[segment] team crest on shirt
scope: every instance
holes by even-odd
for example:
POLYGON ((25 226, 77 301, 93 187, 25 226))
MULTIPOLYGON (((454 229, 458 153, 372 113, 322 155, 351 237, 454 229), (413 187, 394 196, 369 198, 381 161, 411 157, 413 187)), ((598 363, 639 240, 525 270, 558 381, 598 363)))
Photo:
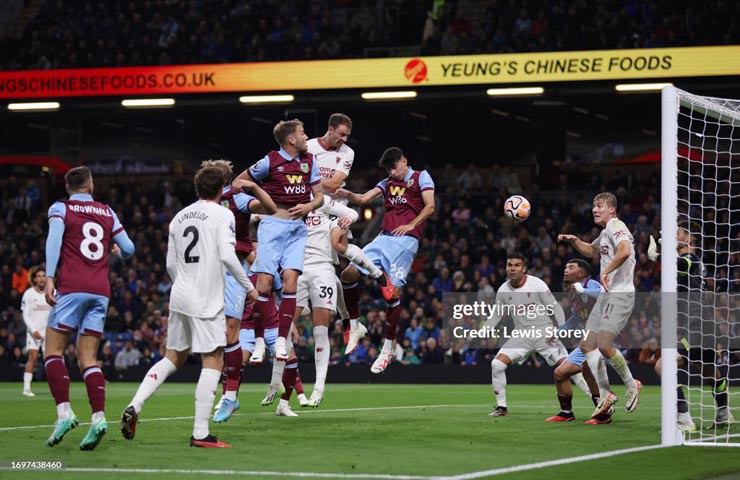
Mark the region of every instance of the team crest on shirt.
POLYGON ((336 161, 337 165, 341 160, 341 157, 336 157, 336 161))
POLYGON ((227 201, 222 201, 221 204, 223 207, 228 208, 229 208, 229 202, 227 201))
POLYGON ((414 183, 414 179, 412 178, 410 179, 409 179, 407 183, 407 187, 412 187, 414 183))
POLYGON ((309 164, 305 162, 300 164, 301 171, 304 173, 308 173, 309 171, 309 164))

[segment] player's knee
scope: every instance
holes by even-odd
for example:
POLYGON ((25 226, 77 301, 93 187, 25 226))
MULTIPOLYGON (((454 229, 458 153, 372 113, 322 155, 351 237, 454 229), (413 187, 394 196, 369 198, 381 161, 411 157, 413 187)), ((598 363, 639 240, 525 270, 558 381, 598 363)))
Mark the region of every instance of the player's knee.
POLYGON ((341 278, 342 282, 346 283, 350 283, 357 282, 360 276, 359 271, 354 267, 350 265, 341 273, 341 278))
POLYGON ((505 371, 507 367, 506 363, 505 363, 497 358, 495 358, 491 363, 492 372, 495 374, 504 372, 505 371))
POLYGON ((560 383, 568 380, 570 376, 567 370, 566 363, 565 361, 554 370, 554 378, 555 382, 560 383))

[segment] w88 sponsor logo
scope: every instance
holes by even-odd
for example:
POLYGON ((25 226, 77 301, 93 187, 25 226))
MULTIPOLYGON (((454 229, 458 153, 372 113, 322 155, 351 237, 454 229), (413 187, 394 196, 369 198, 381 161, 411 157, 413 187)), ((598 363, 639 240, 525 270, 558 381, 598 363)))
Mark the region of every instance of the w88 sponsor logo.
POLYGON ((285 193, 290 194, 305 194, 307 191, 305 183, 300 185, 285 185, 284 187, 285 193))

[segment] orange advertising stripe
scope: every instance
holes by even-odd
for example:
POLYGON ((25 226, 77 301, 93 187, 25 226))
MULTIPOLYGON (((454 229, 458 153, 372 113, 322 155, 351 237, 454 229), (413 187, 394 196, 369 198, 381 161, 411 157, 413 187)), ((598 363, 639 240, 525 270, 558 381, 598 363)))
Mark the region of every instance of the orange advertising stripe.
POLYGON ((9 99, 99 96, 168 95, 221 92, 295 91, 299 90, 490 84, 506 84, 577 81, 643 79, 740 75, 740 46, 535 53, 407 58, 308 61, 83 69, 0 72, 0 98, 9 99))

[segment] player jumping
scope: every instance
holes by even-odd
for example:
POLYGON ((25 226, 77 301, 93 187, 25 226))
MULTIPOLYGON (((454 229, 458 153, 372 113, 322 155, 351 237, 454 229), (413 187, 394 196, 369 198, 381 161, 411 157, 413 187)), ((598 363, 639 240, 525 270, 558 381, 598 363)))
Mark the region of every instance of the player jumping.
POLYGON ((93 414, 89 431, 80 444, 80 450, 94 450, 108 429, 104 413, 105 401, 105 379, 97 363, 98 346, 103 332, 110 294, 108 254, 112 240, 118 247, 111 252, 128 259, 134 252, 134 246, 111 207, 93 200, 94 184, 92 174, 86 166, 70 169, 65 176, 66 188, 70 199, 55 202, 49 209, 49 231, 46 246, 46 274, 45 299, 53 308, 47 322, 46 333, 46 348, 44 360, 49 387, 56 403, 58 418, 53 432, 46 441, 46 445, 51 447, 61 442, 66 433, 78 424, 78 420, 71 408, 69 397, 70 379, 62 356, 72 333, 77 332, 77 354, 93 414), (61 259, 61 265, 55 294, 56 268, 61 259))
MULTIPOLYGON (((240 175, 232 186, 236 186, 237 180, 251 179, 259 184, 275 202, 278 211, 273 215, 263 217, 258 228, 258 241, 260 245, 257 255, 255 270, 258 274, 257 286, 258 296, 254 309, 256 329, 262 330, 263 320, 267 315, 267 304, 272 288, 274 276, 278 274, 278 267, 283 268, 283 296, 279 311, 279 333, 275 349, 275 359, 288 360, 289 351, 287 338, 296 308, 297 277, 303 272, 303 259, 307 235, 304 219, 307 214, 323 205, 324 200, 320 176, 313 155, 307 152, 307 138, 301 120, 280 121, 273 130, 275 138, 281 150, 271 152, 240 175)), ((264 352, 264 342, 256 344, 255 355, 264 352)))
MULTIPOLYGON (((386 212, 383 221, 380 234, 370 243, 362 249, 375 265, 389 273, 394 289, 392 297, 388 300, 385 339, 380 354, 371 367, 372 373, 382 373, 393 360, 393 345, 400 313, 400 297, 416 253, 425 222, 435 211, 434 184, 428 172, 424 170, 418 171, 411 168, 401 149, 396 147, 390 147, 384 152, 378 164, 389 173, 389 177, 381 181, 372 189, 360 195, 341 189, 337 191, 336 196, 349 199, 354 204, 364 205, 383 195, 386 212)), ((359 289, 356 284, 360 277, 361 266, 350 265, 342 273, 342 280, 348 287, 343 291, 353 330, 356 328, 360 314, 359 305, 359 289)))

